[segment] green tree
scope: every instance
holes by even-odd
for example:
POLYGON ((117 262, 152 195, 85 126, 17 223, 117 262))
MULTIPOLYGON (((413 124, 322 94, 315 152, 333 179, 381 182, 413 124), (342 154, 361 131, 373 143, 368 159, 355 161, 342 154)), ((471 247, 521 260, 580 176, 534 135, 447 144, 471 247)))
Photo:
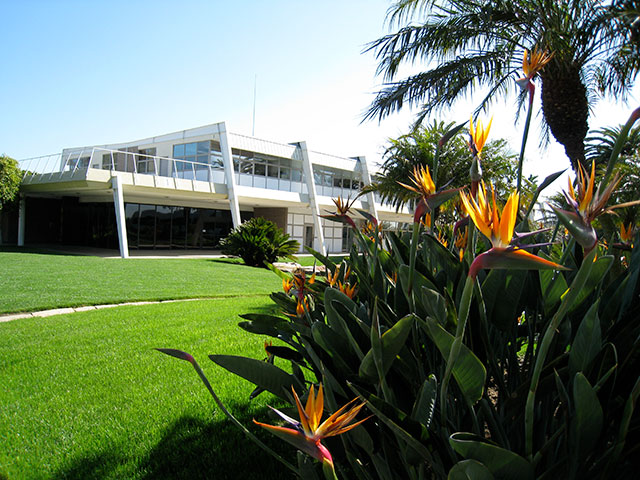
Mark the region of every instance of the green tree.
POLYGON ((3 206, 14 200, 18 192, 21 183, 22 175, 17 161, 12 158, 5 155, 0 155, 0 211, 3 206))
MULTIPOLYGON (((536 47, 553 52, 553 57, 541 73, 543 118, 551 133, 564 147, 574 169, 585 160, 584 140, 588 130, 589 105, 599 95, 610 95, 624 99, 639 70, 637 2, 616 0, 612 1, 580 0, 565 1, 545 0, 499 0, 488 2, 469 0, 399 0, 389 10, 390 24, 400 28, 395 32, 370 43, 369 50, 375 51, 379 62, 378 70, 388 83, 379 93, 366 114, 366 118, 383 117, 402 108, 404 104, 420 107, 419 120, 437 109, 451 106, 458 98, 472 93, 480 87, 489 87, 489 92, 477 108, 485 108, 493 97, 507 93, 515 86, 514 79, 519 76, 524 50, 536 47), (429 70, 398 80, 402 64, 424 61, 429 70)), ((520 95, 520 107, 525 98, 520 95)))
MULTIPOLYGON (((381 172, 376 178, 370 188, 380 194, 382 200, 399 209, 411 201, 418 198, 417 194, 400 185, 398 181, 406 184, 415 167, 428 166, 433 171, 433 162, 437 144, 444 134, 451 129, 453 125, 434 121, 431 125, 418 127, 411 132, 396 139, 389 139, 389 145, 385 152, 381 172)), ((489 141, 482 150, 482 167, 484 180, 493 184, 499 197, 506 198, 513 188, 517 174, 517 155, 510 151, 504 139, 489 141)), ((472 156, 464 135, 460 133, 444 144, 440 151, 437 179, 437 187, 457 188, 469 185, 469 172, 472 156)), ((529 177, 525 183, 525 196, 535 189, 535 180, 529 177)))
MULTIPOLYGON (((620 153, 618 161, 617 168, 623 176, 622 180, 613 197, 612 204, 619 204, 633 201, 638 199, 638 192, 640 192, 640 126, 630 130, 626 141, 620 153)), ((586 156, 589 161, 594 160, 599 169, 604 167, 605 169, 621 130, 622 126, 604 128, 594 131, 586 139, 586 156)), ((619 213, 621 220, 625 225, 630 223, 635 224, 638 219, 638 206, 631 206, 619 213)))

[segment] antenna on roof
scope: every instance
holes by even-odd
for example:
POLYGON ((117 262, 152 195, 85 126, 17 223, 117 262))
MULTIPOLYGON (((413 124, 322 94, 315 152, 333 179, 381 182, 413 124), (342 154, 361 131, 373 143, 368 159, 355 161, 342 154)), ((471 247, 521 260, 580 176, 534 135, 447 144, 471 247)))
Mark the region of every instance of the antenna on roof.
POLYGON ((253 111, 252 132, 252 136, 255 136, 255 121, 256 101, 257 81, 257 74, 255 74, 254 81, 254 92, 253 111))

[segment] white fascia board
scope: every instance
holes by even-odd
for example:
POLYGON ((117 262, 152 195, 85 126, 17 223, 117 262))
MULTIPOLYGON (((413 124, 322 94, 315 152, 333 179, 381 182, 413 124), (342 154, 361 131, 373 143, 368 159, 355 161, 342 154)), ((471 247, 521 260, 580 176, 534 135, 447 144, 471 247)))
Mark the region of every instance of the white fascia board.
POLYGON ((194 128, 147 138, 121 143, 107 144, 78 147, 72 147, 63 149, 63 154, 72 153, 76 153, 84 149, 89 151, 93 148, 101 148, 117 150, 130 147, 152 145, 158 143, 170 142, 172 141, 190 139, 201 136, 208 136, 219 133, 222 122, 216 123, 194 128))
MULTIPOLYGON (((271 201, 278 202, 282 202, 300 205, 308 205, 308 195, 296 192, 292 192, 243 186, 236 185, 236 193, 240 200, 249 201, 259 200, 267 202, 271 201)), ((265 207, 269 204, 265 203, 265 207)))
POLYGON ((231 132, 227 133, 231 148, 258 153, 274 157, 279 157, 301 162, 296 145, 280 143, 248 136, 231 132))
POLYGON ((352 171, 356 170, 357 162, 353 159, 344 157, 340 157, 318 152, 310 151, 309 154, 311 163, 315 165, 331 167, 339 170, 352 171))

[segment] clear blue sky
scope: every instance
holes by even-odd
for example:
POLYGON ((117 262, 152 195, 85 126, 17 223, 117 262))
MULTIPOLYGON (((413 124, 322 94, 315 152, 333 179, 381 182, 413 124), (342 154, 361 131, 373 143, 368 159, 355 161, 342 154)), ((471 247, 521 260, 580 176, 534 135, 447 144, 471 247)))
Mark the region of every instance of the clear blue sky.
MULTIPOLYGON (((364 45, 386 33, 385 16, 389 0, 262 1, 148 0, 0 0, 0 16, 2 23, 0 94, 0 151, 17 159, 59 152, 63 147, 123 142, 226 120, 231 131, 251 135, 254 82, 257 75, 256 137, 286 142, 307 140, 312 149, 340 155, 364 155, 376 162, 387 137, 405 133, 412 117, 409 110, 382 122, 359 123, 381 80, 375 77, 376 61, 372 54, 362 54, 364 45)), ((513 129, 513 103, 497 105, 492 136, 508 137, 515 151, 519 148, 520 129, 513 129)), ((545 157, 544 162, 528 160, 529 171, 544 175, 566 162, 558 146, 545 153, 537 153, 532 147, 528 157, 545 157)), ((628 115, 626 107, 609 108, 605 103, 598 112, 596 126, 619 123, 628 115)), ((438 118, 449 121, 465 121, 474 105, 472 100, 448 114, 443 112, 438 118)))

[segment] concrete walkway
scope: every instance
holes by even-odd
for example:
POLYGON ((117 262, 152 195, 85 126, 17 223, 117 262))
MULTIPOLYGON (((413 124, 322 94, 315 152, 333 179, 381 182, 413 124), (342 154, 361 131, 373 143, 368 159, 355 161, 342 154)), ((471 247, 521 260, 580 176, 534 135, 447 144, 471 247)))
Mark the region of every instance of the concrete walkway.
POLYGON ((80 312, 133 305, 145 305, 165 303, 184 302, 189 301, 206 300, 212 298, 191 298, 187 299, 175 299, 155 301, 149 301, 127 302, 115 304, 105 304, 88 306, 59 308, 32 312, 23 312, 7 314, 0 314, 0 323, 25 318, 40 317, 42 318, 57 315, 68 314, 76 312, 80 312))

